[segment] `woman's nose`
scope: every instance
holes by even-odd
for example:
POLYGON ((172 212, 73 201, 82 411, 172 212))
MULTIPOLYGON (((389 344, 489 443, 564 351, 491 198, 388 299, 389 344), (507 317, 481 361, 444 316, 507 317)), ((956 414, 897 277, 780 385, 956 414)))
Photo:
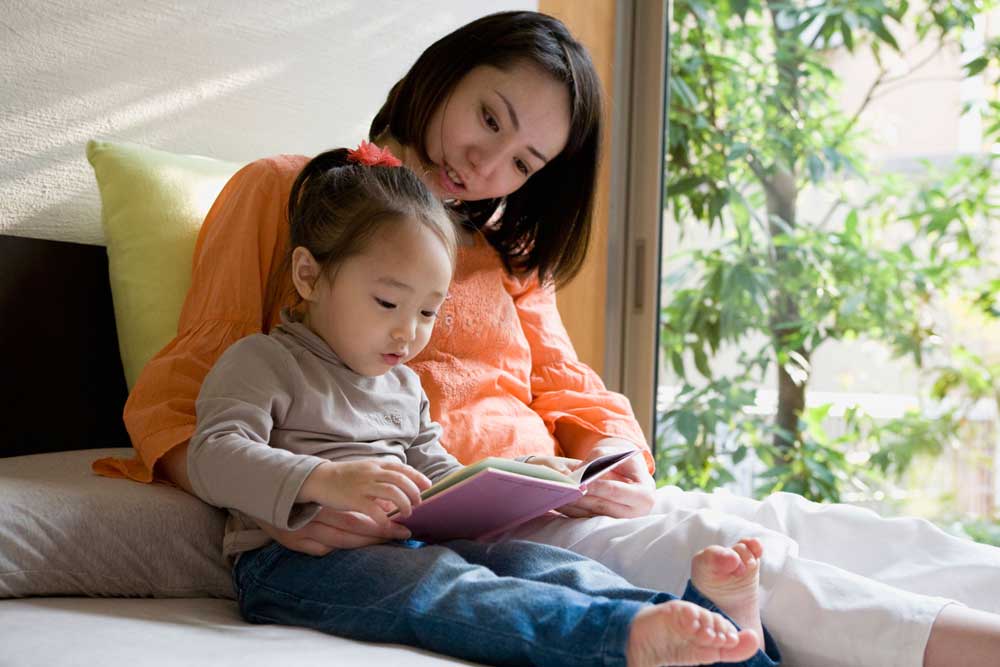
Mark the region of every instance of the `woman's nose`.
POLYGON ((492 176, 503 156, 503 148, 498 141, 496 143, 484 145, 474 145, 469 148, 468 161, 476 176, 482 179, 488 179, 492 176))

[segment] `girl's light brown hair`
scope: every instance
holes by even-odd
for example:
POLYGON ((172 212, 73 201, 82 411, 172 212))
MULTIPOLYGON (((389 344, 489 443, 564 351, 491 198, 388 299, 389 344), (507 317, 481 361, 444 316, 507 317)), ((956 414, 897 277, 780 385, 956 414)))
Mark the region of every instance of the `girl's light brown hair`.
POLYGON ((416 221, 432 230, 444 245, 453 264, 456 252, 456 230, 443 206, 409 168, 361 165, 347 160, 348 149, 340 148, 320 154, 307 163, 294 182, 289 196, 288 215, 290 226, 290 252, 297 247, 306 247, 328 275, 343 261, 364 252, 383 229, 390 225, 416 221))

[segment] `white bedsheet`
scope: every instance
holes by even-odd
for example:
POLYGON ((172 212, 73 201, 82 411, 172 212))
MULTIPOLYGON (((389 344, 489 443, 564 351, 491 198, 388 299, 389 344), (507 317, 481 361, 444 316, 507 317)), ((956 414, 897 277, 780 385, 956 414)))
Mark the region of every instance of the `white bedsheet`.
POLYGON ((80 666, 123 667, 181 665, 211 665, 215 667, 273 667, 280 665, 339 667, 405 666, 426 667, 473 664, 395 645, 370 644, 333 637, 315 631, 292 627, 248 624, 241 620, 234 601, 203 598, 179 599, 65 598, 31 598, 0 600, 0 667, 71 667, 80 666))

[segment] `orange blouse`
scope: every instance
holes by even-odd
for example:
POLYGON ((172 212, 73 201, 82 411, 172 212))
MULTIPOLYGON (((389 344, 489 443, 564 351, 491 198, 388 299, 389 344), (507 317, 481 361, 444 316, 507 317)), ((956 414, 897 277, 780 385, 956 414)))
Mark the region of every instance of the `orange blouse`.
MULTIPOLYGON (((511 457, 551 453, 585 459, 587 452, 566 443, 562 447, 553 435, 558 422, 568 421, 596 433, 628 439, 646 450, 647 463, 652 470, 652 458, 626 397, 606 390, 598 374, 579 361, 560 319, 553 290, 535 280, 508 276, 497 253, 480 235, 473 245, 459 248, 456 273, 427 348, 409 364, 420 376, 432 408, 432 417, 443 426, 442 444, 464 464, 486 456, 511 457)), ((283 263, 288 247, 287 200, 293 181, 309 159, 301 156, 279 156, 250 163, 231 178, 209 211, 195 247, 191 285, 181 313, 177 336, 144 367, 125 405, 124 421, 138 456, 132 459, 100 459, 92 467, 99 474, 150 482, 155 462, 172 448, 189 440, 195 429, 195 403, 203 379, 225 349, 244 336, 269 330, 292 295, 290 277, 283 263)))

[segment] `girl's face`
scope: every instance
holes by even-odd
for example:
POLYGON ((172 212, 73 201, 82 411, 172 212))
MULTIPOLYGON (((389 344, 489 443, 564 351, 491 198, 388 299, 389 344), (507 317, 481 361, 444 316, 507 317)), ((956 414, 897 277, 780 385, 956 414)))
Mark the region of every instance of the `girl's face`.
POLYGON ((367 250, 340 263, 332 277, 321 269, 305 248, 296 248, 293 257, 293 280, 306 305, 305 324, 320 336, 349 368, 360 375, 377 376, 410 359, 420 352, 429 340, 438 310, 446 295, 452 275, 451 261, 443 243, 433 231, 415 220, 388 227, 374 239, 367 250))
POLYGON ((489 66, 475 67, 460 80, 451 93, 432 115, 427 127, 425 148, 433 164, 427 165, 423 180, 440 198, 472 201, 499 198, 515 191, 561 152, 567 143, 570 125, 570 97, 567 86, 530 63, 521 63, 504 70, 489 66))

